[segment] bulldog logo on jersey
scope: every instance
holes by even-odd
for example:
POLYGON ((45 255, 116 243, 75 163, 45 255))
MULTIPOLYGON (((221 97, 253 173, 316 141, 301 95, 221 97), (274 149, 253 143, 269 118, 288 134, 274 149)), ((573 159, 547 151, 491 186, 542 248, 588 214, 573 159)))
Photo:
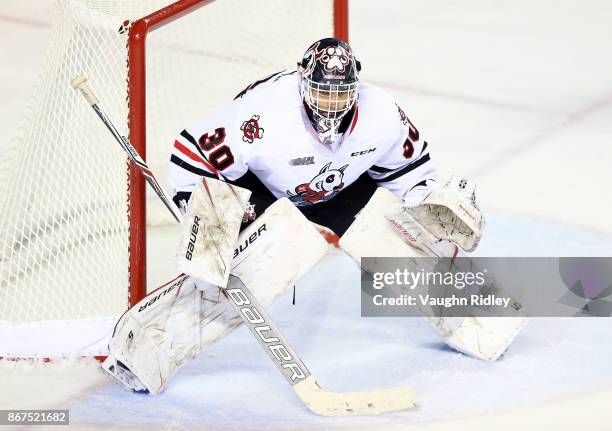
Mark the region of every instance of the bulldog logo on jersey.
POLYGON ((247 143, 252 144, 255 139, 260 139, 263 137, 264 129, 260 127, 259 123, 260 115, 253 115, 250 119, 244 122, 240 128, 241 131, 243 131, 243 135, 242 140, 247 143))
POLYGON ((345 165, 338 169, 330 169, 331 162, 322 168, 318 174, 311 180, 307 183, 298 184, 295 189, 295 193, 288 190, 286 192, 289 198, 295 205, 300 206, 327 201, 339 193, 344 186, 343 180, 344 172, 348 165, 345 165))

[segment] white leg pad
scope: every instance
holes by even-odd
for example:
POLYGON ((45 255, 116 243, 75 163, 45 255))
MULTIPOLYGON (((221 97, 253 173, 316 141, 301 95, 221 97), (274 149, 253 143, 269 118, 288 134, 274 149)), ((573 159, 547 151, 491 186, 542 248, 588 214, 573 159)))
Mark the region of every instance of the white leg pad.
MULTIPOLYGON (((358 215, 345 234, 340 238, 339 245, 348 254, 366 271, 371 272, 379 271, 381 268, 368 268, 366 263, 361 261, 361 257, 451 257, 458 252, 457 246, 447 241, 441 241, 418 248, 413 246, 415 237, 419 239, 420 226, 412 226, 406 221, 399 226, 394 227, 387 215, 397 210, 401 200, 391 192, 383 188, 379 188, 358 215)), ((486 360, 494 360, 504 353, 515 337, 525 324, 527 320, 522 309, 515 317, 437 317, 431 310, 420 308, 444 339, 445 343, 457 350, 474 357, 486 360)))
MULTIPOLYGON (((413 230, 408 226, 404 226, 405 230, 404 237, 400 232, 401 226, 399 230, 385 217, 390 213, 396 211, 402 201, 395 194, 384 188, 378 188, 366 205, 358 214, 355 220, 339 241, 340 248, 361 265, 361 257, 425 257, 438 255, 447 256, 452 256, 456 249, 454 245, 446 241, 440 241, 435 244, 430 244, 428 248, 433 248, 433 251, 426 251, 412 246, 406 238, 413 230)), ((368 271, 368 267, 363 269, 368 271)))
POLYGON ((488 361, 495 361, 506 351, 514 339, 527 322, 527 317, 523 316, 516 317, 430 317, 429 319, 440 334, 444 337, 446 344, 461 352, 473 357, 488 361))
MULTIPOLYGON (((117 324, 109 346, 111 360, 119 360, 136 376, 141 385, 127 384, 132 380, 115 376, 123 384, 135 390, 142 386, 152 393, 160 393, 177 369, 208 346, 222 338, 242 323, 221 289, 183 274, 173 281, 151 293, 123 315, 117 324)), ((284 198, 274 203, 267 211, 240 234, 234 256, 232 274, 240 278, 262 305, 267 306, 280 296, 323 257, 328 249, 328 244, 289 200, 284 198)))

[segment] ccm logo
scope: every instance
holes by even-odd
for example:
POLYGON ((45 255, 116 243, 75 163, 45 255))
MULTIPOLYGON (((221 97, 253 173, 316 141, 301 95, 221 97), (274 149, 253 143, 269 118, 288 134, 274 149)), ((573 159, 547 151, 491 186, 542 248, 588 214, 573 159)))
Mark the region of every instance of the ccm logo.
POLYGON ((185 255, 185 258, 190 261, 192 260, 196 240, 199 229, 199 222, 200 220, 198 216, 194 216, 194 221, 192 225, 191 230, 189 242, 187 247, 187 251, 185 255))
POLYGON ((257 309, 251 305, 251 302, 245 293, 239 288, 232 288, 226 290, 232 302, 241 309, 240 311, 248 323, 252 325, 253 332, 264 342, 266 346, 283 369, 291 371, 291 381, 304 379, 306 376, 304 372, 288 350, 274 333, 272 329, 257 309))
POLYGON ((372 148, 367 150, 356 152, 351 153, 351 157, 359 156, 367 154, 375 151, 376 149, 377 148, 372 148))

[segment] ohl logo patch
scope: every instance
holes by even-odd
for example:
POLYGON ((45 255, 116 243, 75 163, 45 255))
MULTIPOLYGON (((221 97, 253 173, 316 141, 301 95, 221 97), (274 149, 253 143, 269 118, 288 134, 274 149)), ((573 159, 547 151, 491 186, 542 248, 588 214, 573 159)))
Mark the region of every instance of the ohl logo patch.
POLYGON ((297 206, 302 206, 326 201, 332 198, 342 190, 344 186, 343 180, 344 172, 349 165, 345 165, 338 169, 330 169, 331 162, 322 168, 318 174, 307 183, 302 183, 295 187, 295 193, 288 190, 286 192, 290 200, 297 206))
POLYGON ((242 141, 252 144, 255 139, 261 139, 263 136, 264 130, 259 124, 260 115, 253 115, 250 119, 244 122, 240 128, 243 133, 242 141))

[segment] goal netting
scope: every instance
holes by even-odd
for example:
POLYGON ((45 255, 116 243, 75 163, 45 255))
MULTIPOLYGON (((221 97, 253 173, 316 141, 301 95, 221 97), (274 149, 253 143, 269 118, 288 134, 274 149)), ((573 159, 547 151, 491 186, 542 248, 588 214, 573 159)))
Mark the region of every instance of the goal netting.
MULTIPOLYGON (((48 357, 104 354, 108 335, 116 318, 127 308, 129 298, 142 295, 144 255, 142 196, 135 196, 145 189, 130 172, 126 156, 88 106, 70 86, 70 79, 85 73, 108 114, 139 149, 146 142, 145 158, 167 190, 167 164, 176 134, 186 126, 206 118, 252 82, 284 68, 294 67, 301 54, 314 40, 334 34, 334 0, 184 0, 176 3, 190 5, 184 10, 169 8, 162 24, 155 24, 145 33, 144 56, 137 57, 129 38, 140 19, 175 3, 161 0, 58 0, 40 80, 17 138, 3 151, 0 162, 0 357, 48 357)), ((172 222, 153 194, 146 199, 148 225, 172 222)))

